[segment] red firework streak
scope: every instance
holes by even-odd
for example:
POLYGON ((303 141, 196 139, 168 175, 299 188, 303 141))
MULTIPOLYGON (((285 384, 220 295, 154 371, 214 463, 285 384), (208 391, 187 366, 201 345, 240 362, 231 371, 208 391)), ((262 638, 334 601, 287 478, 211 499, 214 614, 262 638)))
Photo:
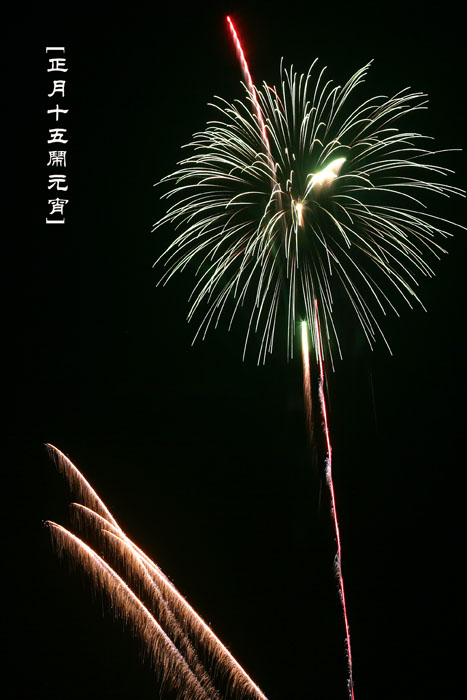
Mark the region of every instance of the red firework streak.
MULTIPOLYGON (((349 678, 348 679, 349 696, 351 700, 355 700, 354 693, 352 659, 349 628, 342 570, 342 558, 340 533, 335 500, 335 492, 332 474, 332 448, 330 438, 324 389, 324 370, 321 339, 318 315, 318 302, 315 298, 315 333, 318 352, 319 372, 319 393, 323 428, 326 447, 326 478, 330 493, 332 514, 337 547, 337 554, 335 562, 336 575, 338 583, 345 627, 349 678)), ((227 20, 237 52, 245 81, 251 94, 262 136, 268 155, 271 159, 270 146, 264 121, 254 85, 239 37, 231 18, 227 15, 227 20)), ((310 371, 309 362, 309 351, 302 340, 302 356, 304 376, 305 406, 307 424, 310 440, 312 436, 310 371)))
POLYGON ((335 563, 336 574, 338 582, 342 607, 345 629, 349 677, 348 682, 350 699, 354 700, 354 692, 353 673, 350 634, 342 570, 342 554, 340 532, 337 514, 335 498, 335 492, 332 474, 332 449, 328 424, 326 403, 324 389, 324 370, 320 329, 318 317, 318 302, 315 298, 315 333, 318 350, 319 372, 319 393, 324 434, 325 438, 327 455, 326 462, 326 478, 330 493, 331 499, 331 511, 333 519, 337 548, 337 555, 335 563))
POLYGON ((263 140, 269 153, 270 153, 270 149, 268 137, 260 106, 257 98, 256 91, 243 50, 234 25, 230 17, 227 15, 227 20, 237 52, 241 66, 242 72, 251 94, 255 107, 256 113, 261 130, 263 140))

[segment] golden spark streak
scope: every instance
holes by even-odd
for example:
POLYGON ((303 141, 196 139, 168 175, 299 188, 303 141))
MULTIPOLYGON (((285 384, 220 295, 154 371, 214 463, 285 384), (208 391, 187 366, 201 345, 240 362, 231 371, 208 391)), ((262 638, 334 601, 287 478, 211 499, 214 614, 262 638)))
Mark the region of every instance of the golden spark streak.
MULTIPOLYGON (((237 690, 240 694, 247 693, 257 700, 267 700, 265 695, 205 622, 188 603, 158 566, 134 543, 125 534, 101 499, 72 462, 59 450, 51 445, 46 446, 72 489, 77 491, 88 505, 73 503, 74 515, 92 525, 99 536, 112 540, 124 563, 128 577, 138 586, 146 590, 152 603, 156 609, 160 621, 182 650, 184 661, 190 663, 197 679, 207 689, 209 700, 217 700, 218 695, 190 640, 189 634, 195 642, 204 646, 212 659, 217 671, 225 675, 232 689, 237 690)), ((91 548, 85 545, 94 555, 100 559, 91 548)), ((80 554, 75 548, 71 553, 80 554)), ((120 579, 111 567, 107 567, 120 579)), ((86 563, 78 556, 79 561, 86 563)))
POLYGON ((145 648, 161 675, 163 680, 167 681, 187 699, 212 700, 212 696, 208 694, 183 657, 176 647, 150 612, 120 576, 98 555, 84 542, 63 527, 51 521, 46 522, 59 551, 65 550, 83 566, 93 579, 96 586, 106 591, 110 598, 114 611, 121 616, 124 621, 131 623, 133 631, 144 641, 145 648))

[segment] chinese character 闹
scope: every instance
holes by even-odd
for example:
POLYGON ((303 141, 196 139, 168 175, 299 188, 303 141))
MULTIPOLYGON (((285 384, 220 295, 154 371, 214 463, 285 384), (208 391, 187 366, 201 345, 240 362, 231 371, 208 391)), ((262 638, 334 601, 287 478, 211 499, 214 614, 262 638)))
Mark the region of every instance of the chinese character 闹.
POLYGON ((49 151, 49 161, 46 165, 51 166, 66 167, 66 151, 49 151))

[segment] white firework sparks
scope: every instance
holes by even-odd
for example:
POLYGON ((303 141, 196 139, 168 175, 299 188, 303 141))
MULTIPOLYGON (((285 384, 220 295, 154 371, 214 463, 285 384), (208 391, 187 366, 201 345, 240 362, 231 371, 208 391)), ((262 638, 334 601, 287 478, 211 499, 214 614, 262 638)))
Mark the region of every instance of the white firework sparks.
POLYGON ((464 195, 463 191, 442 181, 452 171, 434 163, 439 152, 423 147, 429 137, 398 129, 399 120, 426 106, 426 95, 405 89, 390 97, 380 95, 351 107, 354 90, 364 81, 370 63, 356 72, 343 87, 332 85, 315 61, 306 75, 282 69, 280 87, 246 88, 246 100, 229 103, 216 97, 217 119, 208 123, 206 130, 196 133, 188 147, 192 152, 162 183, 175 183, 165 197, 175 200, 153 229, 170 223, 179 233, 161 257, 167 267, 162 283, 195 262, 198 278, 190 298, 189 321, 205 301, 207 309, 196 334, 204 337, 209 326, 217 324, 227 305, 231 303, 230 324, 242 305, 249 315, 245 349, 252 331, 260 335, 258 361, 263 361, 274 346, 280 303, 286 308, 288 352, 291 356, 298 321, 306 320, 313 329, 315 298, 318 302, 323 350, 330 357, 332 344, 341 352, 333 316, 334 300, 340 286, 349 300, 371 346, 381 329, 379 319, 389 308, 396 312, 397 299, 421 302, 416 292, 417 277, 434 275, 427 258, 446 252, 439 243, 455 224, 428 212, 426 195, 464 195))

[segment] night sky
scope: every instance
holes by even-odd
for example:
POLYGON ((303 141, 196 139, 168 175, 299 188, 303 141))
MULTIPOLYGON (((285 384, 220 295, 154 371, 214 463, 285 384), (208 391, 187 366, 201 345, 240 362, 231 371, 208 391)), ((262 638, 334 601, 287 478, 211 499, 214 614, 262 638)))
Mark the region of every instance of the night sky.
MULTIPOLYGON (((375 59, 361 95, 392 94, 407 86, 430 94, 429 111, 419 113, 409 126, 435 137, 435 148, 465 148, 465 68, 463 24, 452 3, 412 12, 409 3, 358 5, 285 3, 275 11, 220 2, 187 11, 174 4, 163 10, 131 3, 122 11, 113 4, 81 4, 79 13, 55 3, 12 8, 5 26, 8 66, 4 94, 11 121, 3 137, 12 154, 3 162, 12 190, 5 201, 4 240, 14 248, 14 265, 8 252, 4 267, 13 273, 6 300, 13 317, 15 400, 12 453, 5 462, 4 498, 7 536, 14 546, 5 555, 6 612, 12 623, 5 626, 6 669, 2 697, 28 700, 173 698, 168 690, 160 691, 150 667, 141 662, 140 645, 111 616, 85 576, 55 555, 43 519, 69 525, 70 492, 43 449, 46 441, 58 446, 82 469, 126 532, 155 560, 211 626, 271 700, 346 700, 343 622, 332 567, 335 546, 321 468, 311 465, 305 432, 299 359, 289 362, 280 350, 258 368, 254 346, 242 363, 246 312, 228 334, 226 322, 192 347, 196 326, 185 322, 194 274, 189 269, 164 288, 156 287, 161 271, 151 268, 174 234, 168 226, 152 235, 152 224, 166 212, 154 183, 174 169, 184 143, 213 115, 207 104, 214 95, 243 98, 240 68, 224 21, 227 13, 235 19, 255 81, 277 82, 280 58, 304 72, 317 55, 335 81, 342 82, 370 59, 375 59), (66 46, 66 94, 68 145, 66 225, 47 225, 48 129, 53 123, 45 46, 66 46)), ((328 376, 334 474, 343 545, 343 565, 351 629, 357 700, 457 699, 464 688, 461 650, 465 627, 463 616, 465 382, 465 231, 446 242, 450 254, 433 263, 437 277, 421 280, 420 294, 428 310, 399 306, 400 318, 388 315, 383 326, 394 356, 380 340, 371 352, 353 316, 339 319, 344 358, 328 376)), ((429 198, 433 212, 465 225, 464 200, 429 198)), ((446 153, 438 162, 457 171, 450 183, 465 188, 465 153, 446 153)))

